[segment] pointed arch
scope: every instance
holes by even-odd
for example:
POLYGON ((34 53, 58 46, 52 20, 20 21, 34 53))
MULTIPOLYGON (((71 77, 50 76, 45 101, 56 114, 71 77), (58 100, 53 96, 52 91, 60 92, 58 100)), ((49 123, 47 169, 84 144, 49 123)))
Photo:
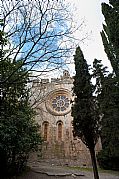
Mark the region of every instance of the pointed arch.
POLYGON ((57 124, 57 137, 58 141, 62 141, 63 139, 63 122, 62 121, 58 121, 57 124))

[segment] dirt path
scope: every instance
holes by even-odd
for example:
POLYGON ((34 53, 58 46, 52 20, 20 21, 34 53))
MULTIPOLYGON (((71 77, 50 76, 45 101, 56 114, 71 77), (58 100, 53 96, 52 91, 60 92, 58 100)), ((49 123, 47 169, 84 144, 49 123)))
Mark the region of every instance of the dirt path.
MULTIPOLYGON (((87 173, 86 171, 85 176, 48 176, 47 174, 35 173, 31 171, 29 172, 23 176, 16 178, 19 179, 75 179, 73 178, 78 179, 93 179, 93 177, 92 173, 87 173)), ((119 176, 107 174, 100 174, 100 179, 119 179, 119 176)))
MULTIPOLYGON (((23 175, 19 177, 16 178, 19 179, 75 179, 73 178, 78 179, 93 179, 94 177, 93 178, 93 174, 92 172, 80 171, 75 169, 71 169, 68 167, 54 166, 46 164, 38 163, 39 164, 30 166, 31 168, 32 169, 23 175)), ((119 175, 106 173, 99 173, 100 179, 119 179, 119 175)))

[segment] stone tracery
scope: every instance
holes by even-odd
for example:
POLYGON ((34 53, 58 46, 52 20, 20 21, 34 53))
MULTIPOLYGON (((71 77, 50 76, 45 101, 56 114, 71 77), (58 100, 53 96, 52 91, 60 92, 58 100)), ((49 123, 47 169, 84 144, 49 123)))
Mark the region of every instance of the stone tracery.
POLYGON ((64 111, 68 108, 70 104, 70 100, 68 99, 69 98, 64 95, 58 95, 60 96, 55 96, 57 97, 53 99, 52 103, 52 107, 57 111, 64 111))
POLYGON ((61 116, 65 115, 70 112, 71 108, 71 106, 70 102, 72 97, 70 92, 68 90, 62 88, 62 89, 52 91, 54 92, 49 93, 48 97, 47 95, 46 106, 47 110, 54 115, 61 116))

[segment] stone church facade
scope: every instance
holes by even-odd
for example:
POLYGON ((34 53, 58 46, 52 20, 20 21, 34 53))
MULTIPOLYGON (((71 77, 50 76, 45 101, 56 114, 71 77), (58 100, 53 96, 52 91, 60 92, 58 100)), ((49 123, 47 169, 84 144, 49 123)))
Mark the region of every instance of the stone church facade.
MULTIPOLYGON (((35 81, 33 82, 32 91, 34 97, 31 101, 35 103, 34 104, 37 114, 35 120, 37 121, 39 125, 39 129, 44 140, 42 147, 41 153, 40 157, 38 154, 39 159, 42 159, 48 161, 52 163, 62 164, 75 165, 87 166, 91 164, 90 156, 88 150, 85 146, 81 141, 80 139, 76 138, 73 137, 73 132, 72 134, 73 129, 72 122, 73 119, 71 115, 71 102, 73 99, 72 92, 73 82, 73 78, 71 77, 70 76, 69 72, 65 70, 60 78, 52 78, 50 83, 48 79, 43 79, 39 82, 40 81, 35 81)), ((96 149, 97 153, 100 150, 101 146, 100 142, 97 143, 96 149)))

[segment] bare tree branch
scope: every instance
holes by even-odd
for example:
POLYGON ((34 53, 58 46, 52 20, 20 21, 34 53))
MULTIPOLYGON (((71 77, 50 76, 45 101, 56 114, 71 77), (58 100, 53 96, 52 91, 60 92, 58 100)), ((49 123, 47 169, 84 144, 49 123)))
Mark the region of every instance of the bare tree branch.
MULTIPOLYGON (((16 0, 1 0, 1 13, 4 20, 4 24, 3 29, 6 33, 6 37, 9 41, 9 50, 4 59, 11 58, 13 61, 22 60, 21 68, 23 66, 27 67, 29 73, 37 70, 40 71, 49 71, 43 68, 43 63, 46 68, 45 63, 49 63, 48 68, 49 70, 49 67, 53 69, 59 68, 64 65, 66 65, 66 59, 69 58, 76 45, 76 40, 73 35, 78 29, 71 24, 73 24, 71 14, 66 6, 62 0, 59 1, 55 0, 54 1, 48 0, 22 0, 24 1, 16 0)), ((13 71, 10 76, 1 83, 7 82, 11 77, 14 73, 13 71)))

